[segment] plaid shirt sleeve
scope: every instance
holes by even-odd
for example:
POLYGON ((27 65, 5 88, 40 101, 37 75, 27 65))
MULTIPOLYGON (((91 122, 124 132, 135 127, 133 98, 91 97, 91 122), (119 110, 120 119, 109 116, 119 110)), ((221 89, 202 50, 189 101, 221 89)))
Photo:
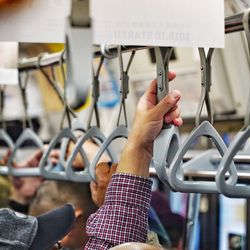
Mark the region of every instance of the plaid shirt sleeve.
POLYGON ((84 250, 97 250, 101 249, 104 250, 126 242, 146 242, 148 227, 148 211, 150 206, 151 194, 151 188, 152 182, 145 178, 127 174, 118 173, 113 175, 110 183, 108 187, 104 203, 95 214, 92 214, 89 218, 87 224, 87 234, 91 237, 84 250))

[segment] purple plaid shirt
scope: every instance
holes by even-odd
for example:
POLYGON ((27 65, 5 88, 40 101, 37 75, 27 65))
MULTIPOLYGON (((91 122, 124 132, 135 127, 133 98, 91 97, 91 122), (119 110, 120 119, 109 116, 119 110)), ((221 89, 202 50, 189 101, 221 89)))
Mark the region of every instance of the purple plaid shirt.
POLYGON ((150 206, 151 194, 151 188, 152 182, 145 178, 127 174, 118 173, 113 175, 110 183, 108 187, 104 203, 95 214, 92 214, 89 218, 87 224, 87 233, 90 237, 90 239, 85 247, 85 250, 104 250, 126 242, 146 242, 148 227, 148 211, 150 206))

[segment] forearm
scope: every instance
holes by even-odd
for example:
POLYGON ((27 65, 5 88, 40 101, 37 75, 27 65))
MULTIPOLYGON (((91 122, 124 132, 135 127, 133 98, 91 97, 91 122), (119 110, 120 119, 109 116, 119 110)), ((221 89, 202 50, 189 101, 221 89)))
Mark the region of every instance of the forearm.
POLYGON ((129 137, 128 141, 125 147, 121 156, 121 158, 117 168, 117 173, 126 173, 147 178, 149 177, 149 167, 152 156, 151 147, 145 147, 137 134, 132 132, 129 137))

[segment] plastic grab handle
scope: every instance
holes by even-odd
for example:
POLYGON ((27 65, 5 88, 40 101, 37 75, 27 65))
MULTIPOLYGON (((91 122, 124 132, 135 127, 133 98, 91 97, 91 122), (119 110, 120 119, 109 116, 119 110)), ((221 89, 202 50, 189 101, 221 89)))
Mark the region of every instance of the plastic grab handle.
POLYGON ((39 166, 40 171, 42 176, 47 179, 56 180, 69 180, 68 176, 66 174, 65 170, 63 171, 53 171, 54 166, 53 165, 49 158, 51 152, 60 141, 64 138, 71 138, 69 139, 75 142, 76 142, 77 138, 74 135, 69 128, 65 128, 61 130, 61 131, 57 136, 52 139, 47 149, 43 155, 40 161, 39 166))
POLYGON ((157 175, 158 177, 161 181, 172 189, 174 189, 170 186, 169 181, 169 175, 168 173, 170 165, 175 155, 179 148, 179 134, 178 130, 175 126, 171 126, 167 129, 163 129, 159 135, 155 140, 154 142, 153 155, 153 164, 156 170, 157 175))
POLYGON ((28 165, 26 168, 22 168, 18 169, 19 168, 14 168, 12 164, 15 157, 18 149, 22 146, 25 141, 31 141, 36 145, 37 149, 39 149, 43 151, 43 143, 41 139, 32 129, 28 128, 26 128, 18 138, 16 142, 12 152, 8 160, 9 174, 12 176, 16 176, 20 177, 25 176, 39 176, 41 175, 39 169, 40 168, 30 168, 28 165))
POLYGON ((250 136, 250 126, 248 126, 245 130, 238 132, 234 139, 231 143, 227 151, 223 157, 219 166, 218 174, 216 176, 216 182, 217 186, 221 193, 223 193, 225 196, 237 198, 250 198, 250 186, 246 186, 240 185, 242 186, 232 184, 225 181, 225 176, 229 168, 233 161, 233 158, 236 154, 241 148, 241 147, 247 140, 250 136))
MULTIPOLYGON (((86 165, 84 170, 79 172, 74 171, 72 168, 72 164, 76 156, 81 149, 82 151, 82 147, 85 142, 90 139, 94 139, 97 144, 101 145, 106 139, 106 138, 99 128, 94 126, 87 130, 86 134, 80 137, 77 142, 71 154, 68 159, 68 160, 66 164, 66 172, 70 179, 78 181, 86 182, 90 180, 91 179, 87 179, 86 174, 87 173, 89 173, 91 178, 93 178, 90 173, 89 170, 90 166, 90 163, 87 156, 86 157, 86 165)), ((112 161, 116 162, 117 160, 116 156, 113 151, 109 146, 107 149, 108 154, 112 161)))
MULTIPOLYGON (((177 153, 174 158, 169 170, 169 177, 170 185, 177 191, 183 192, 200 193, 219 193, 215 182, 207 181, 202 181, 184 180, 183 171, 188 164, 181 164, 183 158, 186 153, 191 147, 192 143, 199 137, 204 136, 209 138, 213 141, 219 152, 223 156, 227 150, 227 148, 225 144, 220 136, 213 126, 208 121, 204 121, 195 129, 191 133, 187 140, 179 149, 177 153), (180 178, 179 174, 183 175, 180 178)), ((237 170, 233 162, 230 166, 230 178, 226 181, 233 185, 237 182, 237 170)), ((205 168, 205 164, 201 164, 201 168, 205 168)))
MULTIPOLYGON (((92 179, 95 180, 95 169, 98 163, 98 162, 103 154, 110 146, 111 142, 118 138, 128 138, 128 130, 126 126, 122 125, 120 125, 108 136, 101 146, 94 158, 90 165, 89 171, 92 179)), ((113 160, 111 161, 116 163, 118 161, 115 159, 111 159, 113 160)))

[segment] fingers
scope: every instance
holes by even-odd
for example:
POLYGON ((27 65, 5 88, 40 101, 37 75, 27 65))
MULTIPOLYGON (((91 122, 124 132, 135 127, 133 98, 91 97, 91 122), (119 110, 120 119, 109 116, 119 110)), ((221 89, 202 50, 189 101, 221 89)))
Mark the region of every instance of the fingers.
POLYGON ((179 101, 181 96, 179 91, 175 90, 171 92, 165 97, 154 107, 153 111, 155 116, 156 116, 160 119, 172 109, 176 106, 178 101, 179 101))
POLYGON ((95 194, 97 188, 97 184, 93 181, 91 181, 90 184, 90 188, 92 195, 95 194))
POLYGON ((175 105, 174 108, 171 109, 164 117, 164 119, 166 123, 170 123, 174 120, 180 117, 180 113, 181 111, 179 107, 177 106, 179 105, 175 105))
POLYGON ((168 73, 168 77, 169 81, 171 81, 176 77, 176 73, 173 71, 169 71, 168 73))
POLYGON ((177 117, 179 118, 174 119, 171 123, 174 125, 179 127, 180 126, 183 124, 183 121, 181 117, 177 117))

